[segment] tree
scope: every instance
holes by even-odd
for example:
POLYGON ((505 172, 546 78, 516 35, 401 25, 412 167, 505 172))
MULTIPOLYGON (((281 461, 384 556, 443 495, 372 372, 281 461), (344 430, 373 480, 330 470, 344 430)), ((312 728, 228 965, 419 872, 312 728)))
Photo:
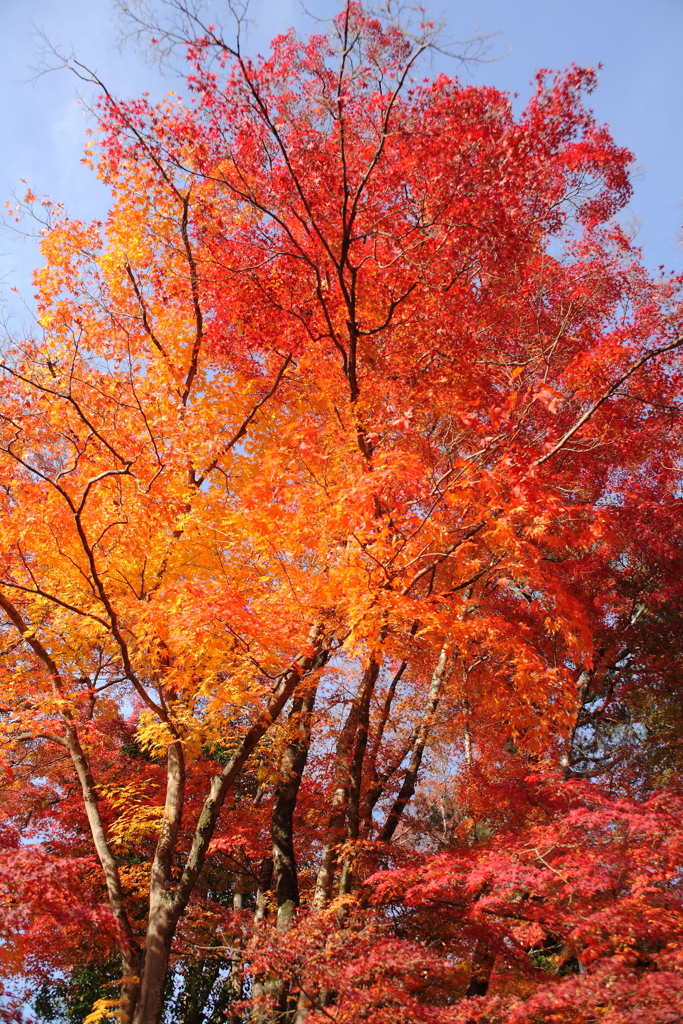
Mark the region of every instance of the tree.
MULTIPOLYGON (((291 1021, 344 1009, 349 984, 333 980, 340 963, 362 995, 368 979, 353 972, 348 942, 374 933, 366 879, 404 847, 471 846, 537 819, 526 776, 552 767, 577 772, 585 762, 583 731, 619 675, 647 675, 652 692, 677 692, 651 655, 678 609, 679 468, 671 455, 680 433, 680 281, 652 279, 611 217, 629 200, 628 155, 582 105, 596 75, 576 67, 555 79, 540 74, 536 95, 518 120, 504 94, 442 77, 418 83, 410 76, 435 37, 429 24, 412 32, 349 1, 326 36, 277 38, 270 57, 254 63, 183 3, 172 1, 173 22, 155 28, 158 47, 187 46, 191 100, 119 102, 100 83, 99 140, 89 151, 113 197, 108 221, 86 225, 54 213, 42 241, 46 264, 36 275, 39 332, 7 347, 2 377, 2 699, 8 797, 2 809, 20 861, 30 841, 71 865, 75 880, 61 903, 89 906, 106 899, 111 923, 93 935, 92 954, 72 932, 59 956, 78 965, 117 950, 122 966, 119 999, 105 992, 94 1014, 153 1024, 170 1004, 186 1021, 251 1014, 291 1021), (449 796, 437 822, 429 794, 441 775, 449 796), (643 550, 643 536, 667 528, 669 551, 643 550), (406 814, 425 766, 416 814, 406 814)), ((492 954, 471 927, 456 949, 473 973, 468 994, 483 994, 492 954)), ((27 942, 26 970, 39 980, 62 968, 53 951, 27 942)), ((410 939, 412 979, 429 960, 419 926, 410 939)), ((442 1013, 413 985, 416 1013, 442 1013)), ((456 988, 437 997, 448 1008, 466 994, 456 988)))

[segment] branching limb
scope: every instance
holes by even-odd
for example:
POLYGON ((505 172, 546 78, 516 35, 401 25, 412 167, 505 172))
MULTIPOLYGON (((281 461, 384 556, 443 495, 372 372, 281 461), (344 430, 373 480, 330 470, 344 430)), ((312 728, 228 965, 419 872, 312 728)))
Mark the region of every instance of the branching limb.
POLYGON ((619 387, 645 364, 652 359, 679 348, 683 345, 683 335, 679 335, 674 341, 649 352, 644 355, 639 359, 623 374, 577 419, 573 425, 554 446, 550 451, 535 461, 534 466, 540 466, 564 448, 567 442, 590 420, 600 407, 614 395, 619 387))

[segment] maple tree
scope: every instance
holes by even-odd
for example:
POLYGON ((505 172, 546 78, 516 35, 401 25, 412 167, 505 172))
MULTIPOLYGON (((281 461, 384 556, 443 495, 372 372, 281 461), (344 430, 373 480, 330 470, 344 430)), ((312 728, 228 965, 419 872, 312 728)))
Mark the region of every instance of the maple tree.
MULTIPOLYGON (((449 78, 415 79, 419 57, 436 42, 433 25, 407 26, 349 1, 326 36, 276 38, 269 57, 255 62, 179 0, 152 30, 157 49, 187 53, 189 99, 118 101, 99 83, 98 132, 87 152, 113 197, 106 222, 83 224, 50 207, 37 279, 37 331, 5 347, 0 388, 2 810, 3 970, 39 988, 34 1010, 45 1019, 159 1021, 419 1021, 631 1020, 649 1004, 651 1021, 675 1020, 680 996, 680 799, 677 788, 680 619, 680 279, 651 276, 613 217, 629 201, 629 156, 583 105, 597 78, 590 69, 538 75, 536 94, 518 118, 505 94, 449 78)), ((20 1013, 10 985, 4 1016, 20 1013)))

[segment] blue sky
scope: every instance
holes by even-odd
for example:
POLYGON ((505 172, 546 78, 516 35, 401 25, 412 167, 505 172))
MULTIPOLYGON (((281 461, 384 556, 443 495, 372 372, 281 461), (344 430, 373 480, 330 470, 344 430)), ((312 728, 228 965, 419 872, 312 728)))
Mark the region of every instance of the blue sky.
MULTIPOLYGON (((431 17, 447 16, 450 36, 465 40, 477 29, 486 33, 501 32, 492 44, 492 54, 501 58, 472 68, 464 74, 473 82, 494 85, 518 95, 520 104, 529 96, 534 70, 543 67, 559 70, 572 63, 602 67, 599 87, 591 101, 600 122, 608 122, 617 141, 634 151, 639 169, 631 209, 641 224, 638 237, 648 265, 683 270, 683 250, 680 244, 683 210, 683 0, 427 0, 431 17)), ((165 81, 131 49, 117 50, 115 18, 108 0, 0 0, 0 202, 23 188, 22 177, 38 193, 65 203, 71 215, 86 218, 103 215, 107 201, 105 190, 80 163, 87 120, 70 75, 61 71, 30 81, 40 45, 34 29, 42 29, 53 43, 74 51, 79 59, 97 70, 113 91, 130 97, 148 89, 154 96, 176 85, 165 81)), ((24 318, 10 287, 17 286, 30 301, 30 271, 39 258, 33 245, 5 234, 0 242, 0 299, 8 301, 17 321, 24 318)), ((310 23, 295 0, 254 0, 251 13, 255 21, 248 46, 263 53, 271 36, 293 25, 305 30, 310 23)), ((334 10, 331 0, 309 0, 308 8, 322 15, 334 10)), ((453 73, 456 69, 441 61, 437 69, 453 73)))

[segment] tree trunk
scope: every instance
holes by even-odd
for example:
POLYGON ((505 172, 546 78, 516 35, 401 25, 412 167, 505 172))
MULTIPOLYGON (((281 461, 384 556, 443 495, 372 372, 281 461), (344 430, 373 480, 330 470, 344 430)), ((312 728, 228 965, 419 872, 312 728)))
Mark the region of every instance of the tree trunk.
MULTIPOLYGON (((304 696, 295 698, 289 717, 289 722, 294 731, 284 752, 281 767, 281 779, 276 791, 271 820, 272 854, 270 861, 277 901, 277 931, 285 931, 291 926, 299 901, 298 879, 293 841, 293 817, 299 790, 309 751, 311 732, 311 719, 316 693, 314 687, 304 696)), ((285 1019, 288 994, 287 988, 275 974, 269 974, 265 979, 254 982, 253 991, 254 998, 266 1004, 256 1008, 256 1022, 274 1024, 285 1019)))
POLYGON ((254 923, 259 924, 265 920, 268 914, 268 904, 267 897, 272 885, 273 871, 273 860, 272 856, 269 852, 261 861, 256 897, 256 905, 254 917, 254 923))
POLYGON ((476 945, 473 959, 472 972, 466 995, 467 997, 482 996, 487 995, 491 975, 495 960, 495 955, 485 940, 479 939, 476 945))
MULTIPOLYGON (((360 823, 360 805, 363 767, 367 745, 370 713, 370 703, 379 669, 378 663, 373 682, 364 688, 359 707, 355 747, 349 775, 349 790, 347 820, 347 836, 351 841, 358 838, 360 823)), ((353 872, 351 858, 347 856, 342 867, 339 889, 341 895, 350 893, 353 883, 353 872)))
POLYGON ((142 973, 138 998, 132 1024, 157 1024, 161 1017, 163 1009, 163 1000, 171 946, 179 914, 175 913, 170 902, 156 904, 147 929, 142 973))
POLYGON ((376 804, 382 795, 388 782, 398 771, 413 748, 417 734, 419 728, 414 728, 410 736, 398 756, 384 768, 382 772, 376 776, 376 780, 368 789, 365 796, 363 810, 363 819, 369 832, 372 821, 372 813, 376 804))
MULTIPOLYGON (((205 1024, 205 1016, 204 1012, 221 970, 221 963, 218 959, 209 961, 201 961, 193 966, 185 973, 182 999, 180 1003, 177 1019, 177 1024, 205 1024)), ((220 994, 216 1001, 220 1001, 220 994)))
POLYGON ((311 734, 311 717, 317 692, 313 688, 304 696, 294 701, 290 717, 295 731, 284 753, 281 771, 281 781, 277 789, 272 815, 272 830, 273 861, 278 909, 277 918, 277 929, 281 931, 289 927, 299 904, 299 888, 293 841, 293 818, 300 786, 308 756, 311 734))
POLYGON ((439 702, 440 690, 448 665, 447 644, 444 644, 431 680, 425 713, 414 740, 410 761, 399 793, 393 805, 379 839, 383 842, 390 842, 404 810, 414 793, 420 765, 434 715, 439 702))
POLYGON ((568 780, 571 776, 571 763, 575 740, 578 729, 581 716, 593 677, 595 671, 583 670, 580 675, 577 682, 577 708, 573 723, 566 741, 565 748, 560 758, 560 762, 565 780, 568 780))
POLYGON ((132 1024, 146 1024, 158 1021, 162 1013, 165 984, 172 940, 181 911, 173 902, 171 867, 182 819, 185 785, 184 756, 180 740, 170 744, 167 751, 167 781, 165 807, 151 874, 149 916, 138 999, 132 1024))
MULTIPOLYGON (((378 785, 377 759, 395 695, 397 687, 408 665, 408 660, 404 659, 400 664, 389 686, 378 721, 368 757, 368 776, 371 790, 378 785)), ((374 805, 366 801, 362 818, 369 823, 371 812, 374 805)), ((412 638, 419 627, 419 622, 415 620, 408 635, 412 638)))
POLYGON ((369 763, 370 777, 373 782, 376 777, 376 762, 390 713, 397 686, 401 679, 408 664, 408 660, 403 660, 399 666, 392 680, 387 692, 371 747, 369 757, 369 763))
POLYGON ((335 757, 335 786, 322 856, 318 872, 312 905, 315 910, 323 909, 330 899, 337 861, 339 847, 343 842, 349 792, 351 781, 351 765, 353 745, 356 737, 361 710, 370 699, 379 673, 379 658, 377 653, 373 652, 366 667, 359 690, 353 702, 339 737, 335 757))
MULTIPOLYGON (((233 1009, 234 1005, 242 1000, 244 983, 243 952, 243 940, 241 937, 233 946, 233 954, 229 977, 225 983, 226 999, 229 1008, 226 1012, 227 1024, 241 1024, 242 1015, 233 1009)), ((236 917, 242 913, 244 902, 244 877, 241 873, 235 876, 233 895, 233 911, 236 917)), ((216 1017, 216 1009, 212 1017, 216 1017)), ((225 1017, 222 1024, 226 1024, 225 1017)))

